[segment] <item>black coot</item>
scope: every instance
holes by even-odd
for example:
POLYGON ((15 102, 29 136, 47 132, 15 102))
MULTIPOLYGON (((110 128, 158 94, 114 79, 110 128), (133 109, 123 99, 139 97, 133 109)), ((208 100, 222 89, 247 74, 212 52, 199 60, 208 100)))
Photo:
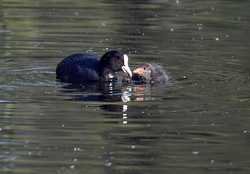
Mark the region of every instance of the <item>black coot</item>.
POLYGON ((161 66, 157 64, 156 64, 145 63, 140 65, 133 70, 133 74, 132 79, 134 82, 135 83, 139 84, 143 83, 158 84, 166 84, 169 79, 169 77, 161 66))
POLYGON ((132 73, 128 65, 128 56, 118 51, 113 50, 106 53, 99 59, 99 57, 93 54, 85 53, 74 54, 69 56, 64 59, 57 65, 56 72, 56 78, 62 82, 77 84, 94 82, 103 81, 110 81, 129 82, 132 76, 132 73))

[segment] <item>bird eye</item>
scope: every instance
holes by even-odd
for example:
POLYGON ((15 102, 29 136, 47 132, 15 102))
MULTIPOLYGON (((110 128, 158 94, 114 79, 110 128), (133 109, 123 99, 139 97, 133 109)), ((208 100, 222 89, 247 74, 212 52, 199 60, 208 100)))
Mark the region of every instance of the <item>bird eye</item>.
POLYGON ((142 68, 145 70, 146 70, 146 67, 142 68))

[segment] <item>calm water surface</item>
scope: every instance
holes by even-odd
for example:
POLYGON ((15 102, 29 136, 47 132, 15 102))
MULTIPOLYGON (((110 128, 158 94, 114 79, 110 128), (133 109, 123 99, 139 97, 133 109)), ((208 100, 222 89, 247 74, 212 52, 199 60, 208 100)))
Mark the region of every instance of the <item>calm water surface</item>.
POLYGON ((157 173, 164 174, 168 173, 217 174, 244 174, 250 172, 250 45, 249 33, 250 23, 250 1, 216 0, 203 1, 193 0, 133 0, 123 1, 105 0, 79 1, 57 0, 0 0, 0 173, 27 174, 78 174, 82 173, 97 174, 111 173, 134 174, 157 173), (70 54, 77 52, 93 52, 101 55, 108 49, 119 49, 129 54, 131 67, 143 62, 153 62, 162 65, 171 77, 171 83, 166 86, 114 86, 101 90, 95 87, 74 88, 55 81, 55 67, 60 60, 70 54))

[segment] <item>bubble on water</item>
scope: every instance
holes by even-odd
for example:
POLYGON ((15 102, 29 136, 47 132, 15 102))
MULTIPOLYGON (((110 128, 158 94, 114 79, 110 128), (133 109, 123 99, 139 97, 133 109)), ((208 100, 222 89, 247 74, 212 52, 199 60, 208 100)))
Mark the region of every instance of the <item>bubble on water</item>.
POLYGON ((192 151, 192 154, 197 155, 201 152, 198 151, 192 151))
POLYGON ((111 167, 112 166, 112 162, 108 161, 103 164, 107 167, 111 167))
POLYGON ((214 11, 215 9, 215 7, 211 7, 211 11, 214 11))
POLYGON ((70 165, 70 169, 74 169, 75 167, 75 165, 70 165))
POLYGON ((80 151, 82 150, 78 147, 74 147, 74 151, 77 152, 75 151, 80 151))
POLYGON ((197 24, 198 30, 202 30, 203 28, 203 24, 197 24))
POLYGON ((174 30, 174 28, 170 28, 170 31, 173 32, 174 30))
POLYGON ((135 149, 136 146, 135 145, 131 145, 131 149, 135 149))
POLYGON ((79 16, 79 12, 77 11, 75 12, 74 13, 75 16, 79 16))
POLYGON ((243 130, 244 135, 245 134, 248 133, 248 130, 243 130))
POLYGON ((185 75, 183 75, 182 78, 182 79, 186 80, 184 79, 188 79, 189 78, 185 75))
POLYGON ((218 41, 221 39, 219 37, 215 37, 215 40, 218 41))
POLYGON ((106 27, 107 25, 107 23, 105 22, 103 22, 101 23, 102 27, 106 27))

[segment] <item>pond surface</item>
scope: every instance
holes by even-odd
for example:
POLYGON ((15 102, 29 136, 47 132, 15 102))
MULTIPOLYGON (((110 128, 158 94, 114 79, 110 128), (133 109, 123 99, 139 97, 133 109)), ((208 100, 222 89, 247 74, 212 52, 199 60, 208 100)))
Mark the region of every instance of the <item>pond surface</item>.
POLYGON ((250 173, 250 41, 249 37, 250 31, 250 1, 216 0, 203 1, 193 0, 124 0, 120 1, 108 0, 77 1, 59 0, 0 0, 0 174, 78 174, 82 173, 95 174, 114 173, 131 174, 168 173, 217 174, 250 173), (64 57, 77 52, 92 52, 102 55, 108 49, 120 49, 129 55, 131 68, 143 62, 159 63, 171 77, 171 83, 166 86, 127 86, 110 88, 101 91, 92 87, 72 88, 55 80, 55 67, 64 57))

